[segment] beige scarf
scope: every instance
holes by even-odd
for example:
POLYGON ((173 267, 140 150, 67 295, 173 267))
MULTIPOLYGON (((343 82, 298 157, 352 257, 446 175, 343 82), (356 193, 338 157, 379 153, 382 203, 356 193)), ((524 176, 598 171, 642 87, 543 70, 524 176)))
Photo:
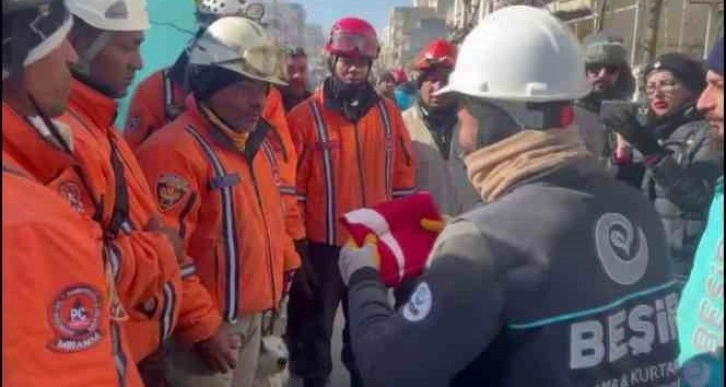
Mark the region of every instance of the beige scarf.
POLYGON ((498 199, 510 188, 516 183, 551 171, 574 159, 584 158, 589 155, 580 138, 576 127, 572 126, 566 129, 534 130, 526 130, 492 145, 473 152, 464 159, 467 168, 469 179, 475 188, 479 191, 482 198, 487 203, 498 199))

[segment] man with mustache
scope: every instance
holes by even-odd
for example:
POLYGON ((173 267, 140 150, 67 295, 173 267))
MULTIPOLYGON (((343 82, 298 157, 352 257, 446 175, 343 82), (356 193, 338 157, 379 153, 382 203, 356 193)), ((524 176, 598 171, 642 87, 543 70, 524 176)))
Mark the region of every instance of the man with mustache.
POLYGON ((428 44, 419 54, 414 67, 419 73, 418 82, 420 91, 417 103, 403 113, 404 122, 411 136, 417 162, 416 187, 431 193, 442 213, 455 216, 471 208, 479 201, 475 191, 467 179, 465 167, 460 161, 458 141, 459 127, 458 113, 460 108, 458 99, 453 95, 438 95, 437 92, 448 85, 450 75, 456 63, 457 49, 454 44, 444 39, 436 39, 428 44))
MULTIPOLYGON (((151 74, 138 85, 131 100, 123 136, 131 148, 135 151, 156 131, 175 120, 186 108, 185 100, 189 93, 189 52, 197 39, 210 24, 222 17, 228 16, 247 17, 246 10, 247 2, 243 0, 237 1, 197 0, 195 15, 199 29, 173 64, 169 67, 151 74)), ((295 193, 295 168, 297 164, 297 153, 294 146, 285 116, 289 109, 284 106, 285 99, 300 92, 300 83, 306 74, 307 59, 295 54, 293 59, 288 59, 287 66, 291 82, 288 86, 270 87, 261 117, 269 127, 267 135, 274 152, 279 171, 279 186, 283 201, 282 205, 285 211, 286 230, 298 247, 299 254, 304 255, 305 231, 295 193), (281 90, 287 91, 287 97, 283 97, 281 90)), ((294 276, 289 272, 287 277, 298 282, 303 289, 308 289, 315 279, 304 259, 303 268, 294 276)))
MULTIPOLYGON (((302 205, 308 241, 308 256, 318 279, 311 300, 305 297, 299 286, 292 285, 288 315, 288 332, 291 354, 291 372, 303 378, 306 387, 325 386, 332 368, 330 344, 336 312, 342 298, 343 310, 347 312, 347 301, 343 298, 344 288, 337 267, 337 257, 348 236, 339 220, 343 214, 411 193, 414 188, 415 157, 411 149, 411 142, 398 109, 393 101, 379 96, 368 81, 373 62, 378 56, 380 49, 375 30, 367 21, 352 17, 339 20, 332 28, 326 47, 331 75, 312 96, 292 110, 287 119, 299 154, 297 189, 302 205)), ((349 344, 348 328, 343 333, 343 361, 350 372, 352 387, 361 385, 349 344)))
POLYGON ((582 138, 587 148, 598 160, 601 165, 606 166, 610 164, 613 149, 614 137, 603 124, 600 115, 601 103, 606 100, 622 100, 627 101, 631 99, 636 89, 636 82, 627 58, 628 52, 624 44, 624 39, 619 35, 611 31, 604 30, 588 36, 584 39, 583 44, 585 55, 585 68, 587 80, 591 87, 590 93, 578 101, 575 108, 576 122, 582 138))
POLYGON ((294 49, 289 50, 286 62, 288 79, 288 85, 280 88, 281 93, 285 110, 288 113, 296 106, 301 103, 313 94, 307 89, 308 85, 308 58, 306 53, 303 48, 298 47, 294 49))
MULTIPOLYGON (((723 177, 720 177, 717 183, 708 218, 708 224, 697 250, 692 270, 682 294, 678 312, 678 328, 681 350, 679 360, 683 367, 683 380, 686 386, 717 386, 723 384, 723 347, 724 343, 723 316, 724 309, 723 286, 724 254, 724 220, 723 177)), ((724 130, 724 41, 722 37, 713 48, 708 57, 706 64, 708 71, 706 78, 707 84, 697 103, 697 108, 703 113, 711 128, 715 147, 723 156, 724 130)))
POLYGON ((213 298, 213 306, 208 313, 178 327, 179 339, 173 343, 165 364, 167 380, 172 386, 251 387, 260 356, 263 314, 278 314, 286 283, 285 275, 298 268, 300 263, 291 238, 285 231, 277 161, 267 136, 270 128, 261 118, 270 87, 285 84, 281 49, 274 45, 270 37, 260 25, 246 18, 232 16, 219 18, 208 27, 189 51, 189 70, 190 92, 183 113, 173 122, 159 130, 140 147, 137 154, 145 175, 155 189, 157 203, 164 219, 183 238, 186 252, 194 259, 204 287, 213 298), (208 327, 219 333, 208 337, 208 327))

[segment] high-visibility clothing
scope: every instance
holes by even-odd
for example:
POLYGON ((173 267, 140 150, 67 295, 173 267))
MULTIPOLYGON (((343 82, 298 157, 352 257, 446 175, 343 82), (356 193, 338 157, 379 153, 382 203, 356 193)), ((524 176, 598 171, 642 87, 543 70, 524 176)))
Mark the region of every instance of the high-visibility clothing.
MULTIPOLYGON (((113 283, 104 260, 102 231, 97 224, 75 212, 64 199, 48 188, 35 181, 3 152, 2 201, 2 287, 3 386, 57 386, 61 387, 82 386, 96 387, 119 386, 142 387, 142 383, 117 320, 112 318, 112 290, 113 283)), ((18 123, 4 121, 4 130, 18 123)), ((65 167, 72 167, 67 161, 65 167)))
MULTIPOLYGON (((3 150, 36 180, 61 196, 79 213, 104 225, 109 223, 114 206, 115 194, 113 178, 102 180, 98 176, 113 176, 98 153, 83 152, 85 159, 81 163, 81 159, 61 148, 42 124, 31 123, 29 119, 21 117, 4 102, 2 108, 3 132, 3 150)), ((106 254, 114 274, 123 305, 130 309, 162 295, 166 280, 179 275, 178 265, 167 265, 159 257, 159 253, 168 254, 172 250, 162 235, 138 231, 127 235, 121 234, 112 239, 107 238, 106 254)), ((78 146, 69 126, 56 121, 56 125, 67 143, 72 143, 73 150, 78 146)))
MULTIPOLYGON (((155 131, 174 120, 184 110, 184 90, 180 84, 173 81, 169 75, 169 68, 154 73, 139 84, 131 101, 124 131, 124 136, 132 149, 136 150, 155 131)), ((267 121, 274 130, 270 131, 268 135, 273 148, 279 169, 280 190, 285 203, 286 223, 286 228, 290 236, 295 240, 305 239, 305 231, 300 211, 295 194, 295 171, 297 160, 297 156, 287 123, 282 97, 278 89, 271 87, 262 117, 267 121)))
POLYGON ((320 243, 341 246, 348 240, 348 233, 339 222, 340 217, 348 212, 412 193, 415 185, 415 157, 412 151, 411 140, 402 120, 401 113, 392 101, 383 98, 356 123, 348 121, 338 112, 324 107, 324 88, 320 87, 310 98, 296 107, 288 116, 288 121, 296 146, 300 152, 297 171, 296 185, 299 200, 303 202, 303 215, 308 239, 320 243))
POLYGON ((155 131, 174 120, 183 110, 185 95, 182 85, 173 81, 169 75, 169 67, 153 73, 138 85, 131 99, 123 136, 134 151, 155 131))
POLYGON ((173 225, 184 238, 188 255, 193 258, 202 282, 212 295, 216 306, 226 320, 231 322, 242 316, 277 308, 282 294, 283 272, 299 266, 299 258, 295 252, 292 241, 285 231, 281 195, 273 174, 275 158, 263 131, 256 131, 251 135, 244 153, 231 146, 231 142, 203 114, 191 94, 187 100, 185 112, 173 122, 157 132, 143 144, 137 153, 141 165, 149 181, 156 191, 157 204, 167 223, 173 225))
MULTIPOLYGON (((73 90, 70 98, 68 112, 60 119, 72 127, 77 146, 74 152, 83 161, 85 153, 102 152, 107 165, 113 169, 116 194, 116 209, 125 210, 130 228, 143 230, 150 220, 154 217, 160 218, 154 197, 135 156, 113 126, 113 122, 116 111, 116 101, 79 82, 74 82, 73 90), (128 200, 122 200, 124 186, 128 200)), ((164 286, 162 294, 155 301, 157 313, 153 319, 146 318, 132 319, 128 325, 133 338, 130 342, 137 362, 154 352, 164 340, 170 336, 178 316, 188 325, 194 325, 200 331, 195 334, 201 339, 206 339, 214 333, 221 323, 221 316, 212 314, 212 299, 200 282, 190 261, 181 266, 181 279, 176 272, 164 286), (209 319, 197 325, 197 321, 203 318, 209 319)), ((155 233, 159 239, 159 258, 164 264, 175 268, 179 265, 168 241, 165 236, 155 233)))
POLYGON ((275 88, 271 87, 262 117, 269 123, 272 129, 267 136, 271 143, 279 167, 280 183, 280 190, 285 208, 285 223, 288 234, 295 240, 304 239, 306 235, 301 212, 297 199, 295 185, 296 166, 298 159, 286 117, 281 93, 275 88))

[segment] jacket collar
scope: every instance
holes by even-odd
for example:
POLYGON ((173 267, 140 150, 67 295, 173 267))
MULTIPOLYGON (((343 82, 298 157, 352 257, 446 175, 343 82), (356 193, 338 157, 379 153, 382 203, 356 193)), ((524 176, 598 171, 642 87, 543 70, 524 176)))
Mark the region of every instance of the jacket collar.
POLYGON ((97 91, 91 87, 76 79, 72 80, 72 89, 69 101, 69 109, 77 113, 82 114, 91 120, 95 126, 106 130, 112 128, 117 115, 118 107, 116 100, 97 91))
MULTIPOLYGON (((28 119, 17 114, 10 106, 3 102, 2 106, 3 138, 3 151, 8 153, 18 164, 22 168, 45 185, 55 178, 64 170, 78 164, 73 156, 67 153, 58 145, 43 137, 39 129, 32 125, 28 119)), ((54 121, 58 126, 63 127, 64 124, 54 121)))
MULTIPOLYGON (((186 114, 189 114, 195 130, 221 147, 234 152, 240 152, 231 140, 224 134, 223 130, 217 128, 215 124, 208 119, 202 111, 194 95, 191 94, 187 96, 185 103, 186 109, 186 114)), ((243 153, 250 162, 253 160, 271 127, 265 120, 261 118, 257 126, 250 135, 243 153)))

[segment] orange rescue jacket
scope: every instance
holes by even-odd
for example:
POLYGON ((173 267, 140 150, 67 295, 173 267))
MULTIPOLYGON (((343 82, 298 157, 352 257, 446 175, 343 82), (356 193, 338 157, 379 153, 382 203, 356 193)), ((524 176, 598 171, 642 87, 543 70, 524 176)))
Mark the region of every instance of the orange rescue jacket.
MULTIPOLYGON (((63 197, 78 213, 105 225, 105 219, 110 219, 114 208, 115 192, 111 179, 92 178, 92 176, 114 176, 104 167, 107 163, 98 153, 84 152, 86 159, 82 161, 55 141, 42 123, 30 123, 30 120, 20 116, 3 101, 2 109, 3 131, 3 150, 37 181, 63 197)), ((137 232, 132 235, 122 235, 112 240, 106 236, 106 252, 113 269, 122 303, 128 310, 161 296, 166 280, 179 275, 178 265, 167 265, 158 256, 159 246, 167 246, 165 237, 154 233, 137 232)), ((76 148, 71 129, 66 125, 57 121, 57 126, 65 135, 65 141, 76 148)), ((166 249, 171 250, 170 245, 166 249)))
MULTIPOLYGON (((94 175, 90 178, 109 179, 117 194, 110 222, 112 228, 114 223, 113 216, 122 213, 120 217, 125 223, 122 228, 128 236, 144 229, 152 218, 160 218, 153 195, 135 156, 113 126, 116 109, 116 101, 75 80, 67 112, 61 119, 73 129, 74 139, 77 145, 74 152, 83 162, 89 154, 100 153, 109 171, 105 176, 94 175)), ((195 269, 191 261, 181 267, 181 279, 178 270, 164 286, 162 294, 152 301, 153 313, 148 311, 144 314, 134 315, 127 325, 135 358, 137 362, 154 352, 171 335, 178 316, 186 322, 196 324, 199 330, 195 336, 199 340, 209 338, 221 324, 221 316, 212 314, 213 309, 211 297, 195 275, 195 269), (209 318, 202 324, 197 324, 202 318, 209 318)), ((156 232, 158 259, 166 266, 178 268, 179 264, 168 240, 161 234, 156 232)))
MULTIPOLYGON (((157 130, 174 120, 184 110, 184 91, 182 86, 172 80, 168 74, 168 69, 163 69, 154 73, 141 82, 137 87, 130 104, 123 136, 134 151, 157 130)), ((271 125, 274 130, 269 132, 269 136, 279 168, 280 190, 285 203, 286 223, 286 228, 291 237, 295 240, 305 239, 305 231, 300 211, 295 194, 295 172, 297 157, 286 119, 282 96, 278 89, 271 87, 262 117, 271 125)))
POLYGON ((410 138, 398 109, 392 101, 383 98, 356 123, 350 122, 337 112, 325 108, 323 87, 319 87, 311 97, 293 109, 288 116, 288 121, 299 155, 296 183, 299 199, 302 203, 304 220, 308 238, 312 241, 341 247, 350 237, 338 220, 343 214, 356 209, 373 206, 380 202, 412 193, 415 186, 415 161, 410 138))
POLYGON ((227 321, 234 321, 240 316, 277 308, 282 294, 283 271, 295 269, 300 263, 290 238, 285 232, 281 196, 274 178, 274 157, 268 157, 263 148, 271 146, 262 132, 256 130, 249 141, 248 151, 261 148, 251 157, 235 149, 227 143, 226 138, 202 115, 192 95, 187 98, 186 111, 176 120, 156 133, 142 145, 138 152, 139 161, 148 179, 155 188, 158 205, 167 222, 174 225, 185 239, 188 256, 193 258, 202 281, 214 298, 217 307, 227 321))
MULTIPOLYGON (((102 231, 98 225, 74 211, 67 202, 48 188, 35 181, 3 152, 2 201, 2 334, 3 340, 2 363, 2 385, 11 386, 103 387, 112 386, 142 387, 142 383, 117 320, 112 318, 111 288, 113 281, 104 261, 104 247, 102 231)), ((4 121, 4 129, 23 122, 8 123, 4 121)), ((66 167, 71 167, 71 159, 67 159, 66 167)))

